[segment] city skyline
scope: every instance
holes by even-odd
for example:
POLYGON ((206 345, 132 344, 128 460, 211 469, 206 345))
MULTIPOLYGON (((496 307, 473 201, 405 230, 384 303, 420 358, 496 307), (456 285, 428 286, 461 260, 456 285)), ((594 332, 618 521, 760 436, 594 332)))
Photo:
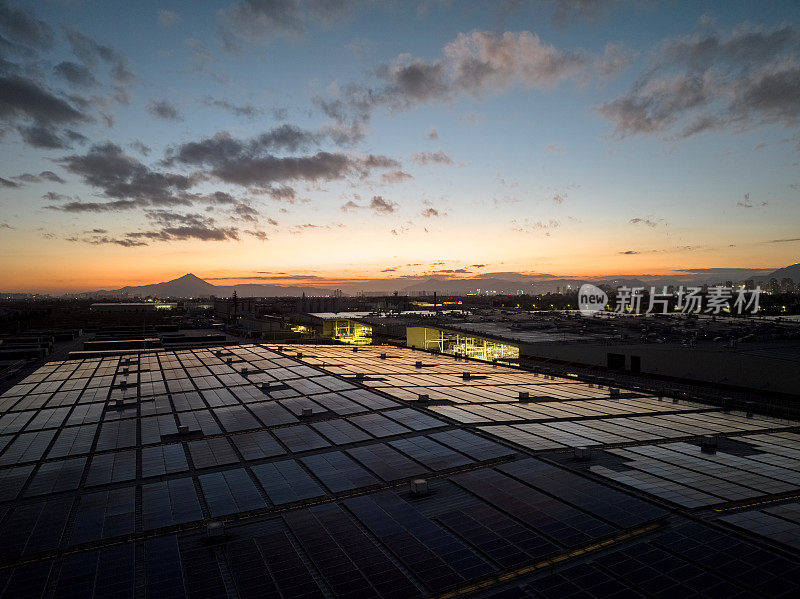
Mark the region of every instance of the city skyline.
POLYGON ((790 2, 627 2, 413 3, 231 0, 213 3, 141 2, 135 10, 90 2, 0 3, 0 121, 3 164, 0 176, 0 278, 3 291, 86 291, 167 281, 190 271, 209 281, 290 284, 290 280, 319 281, 330 287, 339 281, 545 273, 567 277, 646 274, 729 267, 773 270, 798 262, 800 119, 800 6, 790 2))

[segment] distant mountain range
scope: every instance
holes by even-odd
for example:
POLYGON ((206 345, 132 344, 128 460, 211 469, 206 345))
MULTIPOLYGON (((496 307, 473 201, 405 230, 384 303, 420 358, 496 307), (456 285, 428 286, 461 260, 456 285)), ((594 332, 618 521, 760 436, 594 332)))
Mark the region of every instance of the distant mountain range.
POLYGON ((154 297, 207 298, 211 296, 224 297, 232 295, 235 289, 240 297, 270 297, 312 295, 318 296, 331 294, 331 290, 311 287, 287 286, 264 284, 247 284, 231 286, 214 285, 190 273, 179 278, 164 282, 140 286, 128 286, 114 290, 104 290, 81 293, 77 297, 102 297, 113 298, 154 297))
MULTIPOLYGON (((561 278, 551 275, 527 275, 519 273, 496 273, 481 277, 451 279, 444 277, 431 277, 418 280, 410 285, 408 279, 373 280, 348 289, 346 285, 338 285, 350 293, 361 291, 389 294, 396 290, 401 294, 415 295, 436 293, 454 295, 462 295, 480 290, 501 293, 514 293, 520 289, 527 294, 544 293, 569 286, 576 288, 586 282, 615 286, 644 286, 717 284, 729 280, 735 283, 750 279, 760 283, 789 278, 800 284, 800 264, 795 264, 771 272, 767 269, 714 269, 688 270, 683 274, 670 276, 644 275, 617 278, 603 277, 592 279, 561 278)), ((179 278, 161 283, 138 286, 128 286, 114 290, 102 290, 78 294, 79 297, 111 298, 158 297, 187 297, 206 298, 211 296, 224 297, 231 296, 235 290, 240 297, 295 297, 304 294, 308 296, 324 296, 332 294, 332 288, 264 284, 214 285, 192 274, 187 274, 179 278)))

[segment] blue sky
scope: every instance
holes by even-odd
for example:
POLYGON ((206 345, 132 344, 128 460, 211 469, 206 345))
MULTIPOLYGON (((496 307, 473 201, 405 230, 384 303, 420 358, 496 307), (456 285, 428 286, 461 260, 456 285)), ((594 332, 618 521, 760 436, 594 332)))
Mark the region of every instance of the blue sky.
POLYGON ((33 3, 0 2, 0 117, 2 164, 0 171, 0 279, 7 289, 80 289, 169 278, 191 271, 206 277, 281 281, 285 272, 331 282, 389 277, 476 276, 494 272, 581 274, 661 273, 681 268, 782 266, 796 261, 800 215, 800 5, 795 2, 717 2, 561 0, 526 2, 338 2, 327 0, 120 3, 50 0, 33 3))

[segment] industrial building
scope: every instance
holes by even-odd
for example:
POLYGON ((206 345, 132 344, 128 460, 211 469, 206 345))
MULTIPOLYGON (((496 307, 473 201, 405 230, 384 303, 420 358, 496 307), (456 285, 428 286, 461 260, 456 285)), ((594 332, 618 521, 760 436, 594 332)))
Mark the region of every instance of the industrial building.
POLYGON ((49 362, 0 394, 0 597, 579 597, 797 596, 800 585, 800 441, 799 422, 729 410, 699 402, 408 348, 379 346, 253 344, 189 349, 168 349, 49 362))

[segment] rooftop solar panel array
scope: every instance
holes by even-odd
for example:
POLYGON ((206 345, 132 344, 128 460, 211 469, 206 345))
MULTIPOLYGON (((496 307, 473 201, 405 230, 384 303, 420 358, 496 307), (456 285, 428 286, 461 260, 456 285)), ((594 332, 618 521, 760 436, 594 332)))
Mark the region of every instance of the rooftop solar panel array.
MULTIPOLYGON (((795 461, 800 450, 790 422, 725 413, 708 405, 667 400, 624 391, 613 399, 607 390, 571 379, 547 378, 507 367, 387 347, 244 345, 48 363, 0 396, 0 597, 174 597, 336 596, 425 597, 448 592, 485 594, 510 582, 518 593, 551 596, 569 570, 544 578, 544 564, 569 564, 571 552, 590 552, 635 538, 642 548, 676 556, 669 578, 685 567, 734 595, 766 588, 718 571, 718 565, 691 553, 667 534, 688 527, 687 520, 626 489, 693 508, 794 493, 800 480, 795 461), (711 431, 735 437, 749 450, 703 454, 685 439, 711 431), (606 461, 575 468, 561 460, 541 460, 578 444, 605 450, 606 461), (669 495, 643 483, 643 479, 674 485, 669 495)), ((720 560, 738 555, 723 548, 746 542, 739 534, 770 518, 790 522, 791 508, 781 512, 731 513, 709 525, 708 532, 725 541, 715 548, 720 560)), ((641 579, 598 557, 574 585, 597 595, 603 583, 641 593, 641 579)), ((763 560, 778 560, 768 549, 760 549, 763 560)), ((785 558, 787 568, 797 568, 796 558, 785 558)))

